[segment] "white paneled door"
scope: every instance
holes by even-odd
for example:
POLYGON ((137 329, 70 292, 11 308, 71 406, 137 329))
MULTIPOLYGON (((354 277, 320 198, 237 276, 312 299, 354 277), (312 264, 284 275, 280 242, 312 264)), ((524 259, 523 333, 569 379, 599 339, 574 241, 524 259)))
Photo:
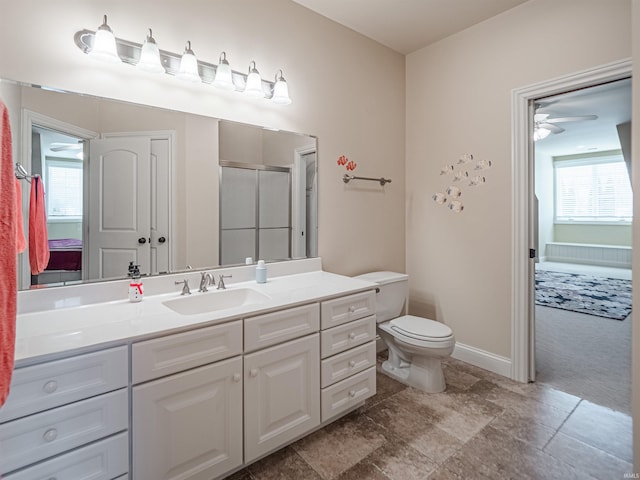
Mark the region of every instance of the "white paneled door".
POLYGON ((169 202, 168 197, 171 154, 168 139, 157 140, 147 136, 125 136, 90 141, 89 182, 88 194, 89 199, 88 252, 88 279, 118 278, 126 275, 129 261, 139 265, 142 274, 169 271, 169 202))

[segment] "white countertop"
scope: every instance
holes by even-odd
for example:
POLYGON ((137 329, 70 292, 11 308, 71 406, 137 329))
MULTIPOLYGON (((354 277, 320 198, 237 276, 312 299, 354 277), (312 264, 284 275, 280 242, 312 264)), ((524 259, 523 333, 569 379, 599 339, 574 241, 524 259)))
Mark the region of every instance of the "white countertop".
MULTIPOLYGON (((18 314, 17 318, 15 358, 17 367, 34 362, 68 354, 74 351, 82 351, 109 345, 114 345, 223 322, 338 296, 369 290, 376 287, 374 283, 321 271, 308 272, 271 278, 264 284, 248 281, 230 284, 226 289, 250 288, 268 296, 263 302, 198 314, 184 315, 175 312, 162 303, 168 300, 181 297, 179 289, 173 292, 154 295, 146 294, 143 302, 131 303, 126 299, 18 314)), ((198 295, 216 295, 215 288, 205 293, 198 292, 192 287, 192 297, 198 295)))

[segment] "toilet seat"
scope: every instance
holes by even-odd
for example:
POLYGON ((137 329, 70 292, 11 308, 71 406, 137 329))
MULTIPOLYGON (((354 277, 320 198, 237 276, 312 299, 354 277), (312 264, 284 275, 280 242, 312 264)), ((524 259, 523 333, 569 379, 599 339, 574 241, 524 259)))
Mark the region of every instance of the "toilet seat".
POLYGON ((432 342, 447 341, 451 339, 453 332, 448 326, 440 322, 411 315, 406 315, 393 319, 389 322, 392 330, 410 338, 432 342))

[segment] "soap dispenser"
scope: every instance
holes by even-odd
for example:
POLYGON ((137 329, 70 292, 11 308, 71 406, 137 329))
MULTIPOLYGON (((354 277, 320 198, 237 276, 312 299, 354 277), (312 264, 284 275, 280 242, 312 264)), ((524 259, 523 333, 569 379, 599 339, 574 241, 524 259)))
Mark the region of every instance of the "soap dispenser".
POLYGON ((142 301, 143 297, 143 285, 140 274, 139 269, 139 265, 136 265, 131 261, 128 268, 128 275, 131 279, 129 285, 128 297, 130 302, 138 302, 142 301))
POLYGON ((257 262, 256 271, 256 282, 259 283, 266 283, 267 279, 267 269, 264 260, 260 260, 257 262))

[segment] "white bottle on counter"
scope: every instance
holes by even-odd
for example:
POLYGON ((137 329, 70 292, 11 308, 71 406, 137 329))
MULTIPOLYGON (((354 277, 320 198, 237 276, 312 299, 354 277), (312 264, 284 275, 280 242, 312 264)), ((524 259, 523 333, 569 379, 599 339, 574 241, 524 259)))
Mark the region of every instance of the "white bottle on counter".
POLYGON ((256 282, 259 283, 266 283, 267 279, 267 269, 264 260, 259 260, 257 264, 256 271, 256 282))

